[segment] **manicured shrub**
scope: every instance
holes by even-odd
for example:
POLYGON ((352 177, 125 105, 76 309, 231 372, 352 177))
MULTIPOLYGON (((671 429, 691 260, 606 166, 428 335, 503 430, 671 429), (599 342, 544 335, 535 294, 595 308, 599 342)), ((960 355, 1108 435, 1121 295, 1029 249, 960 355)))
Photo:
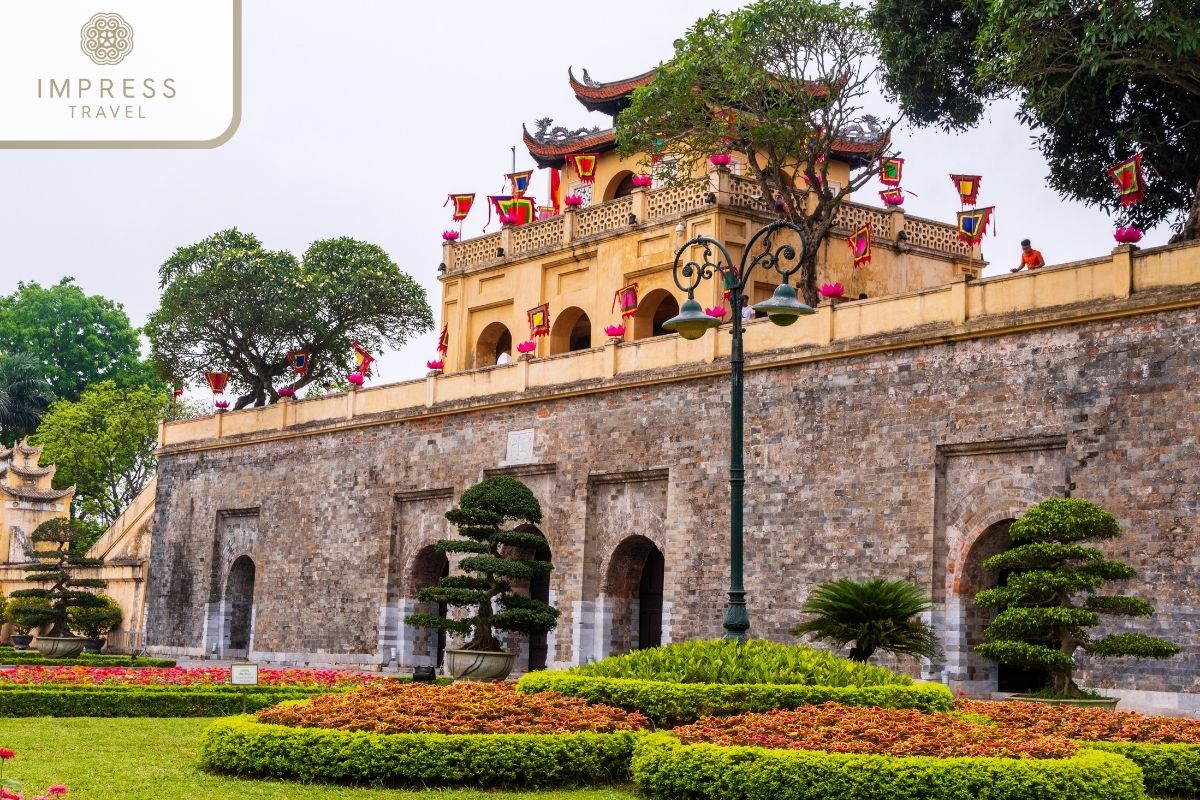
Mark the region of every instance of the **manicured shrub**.
POLYGON ((1142 771, 1130 761, 1114 754, 1082 749, 1069 758, 1053 759, 898 757, 695 744, 686 746, 672 735, 660 733, 644 736, 635 749, 632 765, 633 780, 646 795, 663 800, 872 800, 883 798, 917 798, 929 800, 1143 800, 1142 771))
POLYGON ((853 643, 848 656, 852 661, 867 662, 877 650, 903 655, 921 656, 938 660, 942 655, 936 634, 930 626, 919 619, 921 614, 932 609, 933 603, 921 588, 907 581, 875 578, 862 581, 844 579, 822 584, 809 595, 801 610, 812 616, 791 629, 792 635, 809 635, 813 640, 829 642, 838 647, 853 643))
POLYGON ((1018 702, 991 702, 960 700, 956 705, 962 711, 988 718, 1001 727, 1016 732, 1064 736, 1081 742, 1089 747, 1118 753, 1135 762, 1143 769, 1147 791, 1155 795, 1200 796, 1200 721, 1100 709, 1018 702))
POLYGON ((641 732, 592 733, 455 735, 433 733, 387 734, 267 725, 246 716, 214 723, 202 735, 200 763, 207 770, 230 774, 349 784, 442 786, 465 785, 485 787, 602 785, 627 780, 633 745, 641 732))
POLYGON ((1078 746, 1064 737, 1036 735, 970 722, 945 714, 933 714, 907 709, 887 709, 856 707, 828 703, 793 710, 745 714, 727 718, 708 717, 690 725, 673 729, 671 733, 686 745, 699 743, 898 756, 932 756, 940 758, 970 756, 1021 758, 1062 758, 1073 754, 1078 746))
POLYGON ((256 716, 260 722, 298 727, 323 728, 392 734, 431 732, 447 734, 464 734, 588 732, 599 733, 646 728, 649 721, 641 714, 601 705, 591 705, 581 699, 551 693, 525 694, 504 683, 461 683, 446 687, 424 684, 392 682, 368 686, 353 692, 317 697, 302 703, 286 704, 259 712, 256 716))
MULTIPOLYGON (((230 668, 133 668, 126 666, 71 667, 22 665, 13 670, 0 671, 0 688, 6 684, 99 686, 104 685, 153 686, 194 686, 201 685, 228 686, 230 682, 230 668)), ((280 669, 263 669, 259 671, 259 685, 283 687, 351 687, 373 682, 397 681, 396 679, 344 670, 315 670, 295 668, 280 669)))
POLYGON ((912 684, 912 679, 883 668, 854 662, 825 651, 802 645, 789 645, 755 639, 742 644, 719 640, 684 642, 640 650, 573 668, 571 672, 597 677, 630 678, 678 683, 742 684, 798 684, 830 687, 912 684))
POLYGON ((305 699, 317 693, 332 691, 326 688, 238 687, 201 686, 181 687, 120 686, 33 686, 0 684, 0 717, 198 717, 227 716, 252 712, 289 700, 305 699))
POLYGON ((803 685, 670 683, 670 682, 587 676, 570 671, 540 671, 527 674, 518 681, 517 688, 527 693, 552 691, 624 709, 641 711, 659 727, 671 727, 692 722, 704 716, 725 716, 754 711, 760 712, 833 702, 849 705, 888 708, 910 708, 928 711, 950 711, 953 706, 953 694, 942 684, 920 683, 911 685, 845 686, 807 686, 803 685))
POLYGON ((135 658, 127 655, 103 655, 85 654, 71 658, 47 659, 35 650, 29 651, 17 651, 10 648, 0 647, 0 665, 49 666, 117 666, 134 668, 163 667, 174 667, 177 662, 171 659, 162 659, 142 657, 135 658))

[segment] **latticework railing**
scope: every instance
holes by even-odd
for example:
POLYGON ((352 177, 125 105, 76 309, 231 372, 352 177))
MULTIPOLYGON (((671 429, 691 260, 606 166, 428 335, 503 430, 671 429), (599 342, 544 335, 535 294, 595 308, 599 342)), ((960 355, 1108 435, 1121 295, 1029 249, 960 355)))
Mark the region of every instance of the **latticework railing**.
POLYGON ((693 184, 686 184, 672 187, 667 187, 649 192, 648 199, 648 219, 653 219, 675 215, 703 207, 705 190, 693 184))
POLYGON ((561 216, 514 228, 511 234, 511 248, 514 254, 536 251, 545 248, 561 245, 563 241, 563 220, 561 216))
POLYGON ((579 238, 583 238, 624 227, 629 225, 629 216, 632 212, 633 206, 633 198, 628 196, 583 209, 575 213, 575 226, 574 235, 579 238))
POLYGON ((500 232, 461 242, 455 245, 454 260, 456 267, 470 267, 496 259, 498 249, 500 245, 500 232))
POLYGON ((908 216, 905 222, 905 230, 909 244, 925 247, 940 251, 969 255, 971 251, 971 246, 959 239, 956 228, 950 225, 920 218, 908 216))

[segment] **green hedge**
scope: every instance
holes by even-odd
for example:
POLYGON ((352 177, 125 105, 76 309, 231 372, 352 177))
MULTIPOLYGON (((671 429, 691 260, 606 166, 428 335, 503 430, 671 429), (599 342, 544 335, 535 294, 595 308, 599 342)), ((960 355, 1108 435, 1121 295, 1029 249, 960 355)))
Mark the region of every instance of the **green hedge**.
POLYGON ((660 800, 876 800, 883 797, 932 800, 1143 800, 1142 771, 1132 762, 1114 754, 1082 749, 1069 759, 944 758, 838 754, 812 751, 682 744, 667 733, 647 736, 637 744, 632 764, 633 780, 645 794, 660 800))
POLYGON ((1086 747, 1120 754, 1137 764, 1143 771, 1146 790, 1152 795, 1160 796, 1200 797, 1200 744, 1190 744, 1174 743, 1166 744, 1119 742, 1083 742, 1086 747))
POLYGON ((21 651, 0 647, 0 665, 35 666, 84 666, 141 668, 146 667, 176 667, 176 660, 125 656, 115 655, 81 655, 71 658, 45 658, 37 650, 21 651))
POLYGON ((220 773, 334 783, 400 786, 409 785, 467 785, 485 787, 602 785, 627 780, 633 747, 640 734, 632 732, 601 733, 449 735, 443 734, 382 734, 261 724, 249 716, 215 722, 202 735, 200 760, 203 768, 220 773))
POLYGON ((646 714, 659 727, 669 727, 689 723, 708 715, 720 716, 794 708, 831 701, 846 705, 920 709, 926 711, 950 711, 953 707, 953 694, 943 684, 927 683, 855 687, 755 684, 731 685, 690 683, 680 684, 656 681, 585 676, 574 672, 539 671, 526 674, 517 683, 517 689, 530 694, 541 691, 551 691, 646 714))
POLYGON ((314 695, 341 690, 328 688, 262 687, 236 687, 221 685, 177 686, 100 686, 0 684, 0 717, 201 717, 237 715, 259 710, 286 700, 306 699, 314 695))

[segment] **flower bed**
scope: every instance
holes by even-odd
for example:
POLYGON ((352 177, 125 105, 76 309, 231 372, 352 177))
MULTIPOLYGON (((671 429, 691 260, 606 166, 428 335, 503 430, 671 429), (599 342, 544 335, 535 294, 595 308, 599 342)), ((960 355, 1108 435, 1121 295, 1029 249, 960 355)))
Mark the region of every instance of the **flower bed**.
POLYGON ((894 710, 843 706, 832 702, 819 706, 723 718, 710 717, 670 732, 685 744, 703 743, 864 754, 949 757, 976 756, 1016 758, 1063 758, 1074 754, 1078 745, 1061 736, 1035 735, 968 722, 946 714, 930 714, 906 709, 894 710))
POLYGON ((1082 749, 1068 758, 902 757, 702 744, 683 744, 671 734, 652 734, 637 742, 632 765, 632 777, 643 793, 661 800, 872 800, 883 798, 920 798, 924 800, 960 800, 964 798, 1003 798, 1009 800, 1143 800, 1142 773, 1134 763, 1114 754, 1082 749))
POLYGON ((260 722, 298 727, 313 727, 392 734, 403 733, 482 734, 507 733, 545 734, 563 731, 605 733, 621 730, 641 730, 649 725, 643 714, 600 705, 590 705, 580 699, 549 693, 529 696, 516 692, 512 686, 504 683, 462 683, 446 687, 418 683, 370 685, 353 693, 317 697, 304 703, 289 704, 261 711, 256 715, 260 722))
MULTIPOLYGON (((68 666, 55 667, 37 666, 20 666, 15 669, 0 671, 0 684, 40 685, 111 686, 173 686, 226 685, 230 684, 230 668, 155 668, 68 666)), ((392 680, 380 676, 348 671, 289 668, 287 669, 259 669, 259 685, 283 687, 352 687, 376 681, 392 680)))
POLYGON ((991 702, 960 699, 956 705, 963 712, 986 717, 1003 729, 1019 732, 1061 736, 1084 743, 1086 747, 1120 754, 1139 765, 1143 770, 1146 789, 1153 795, 1200 796, 1200 721, 1091 708, 1021 702, 991 702))
POLYGON ((370 686, 344 695, 323 697, 264 710, 255 718, 243 717, 219 721, 203 733, 200 763, 208 770, 232 774, 330 782, 387 785, 557 786, 603 784, 627 779, 634 743, 647 723, 643 716, 555 695, 525 696, 506 684, 461 684, 445 687, 415 684, 408 686, 370 686))

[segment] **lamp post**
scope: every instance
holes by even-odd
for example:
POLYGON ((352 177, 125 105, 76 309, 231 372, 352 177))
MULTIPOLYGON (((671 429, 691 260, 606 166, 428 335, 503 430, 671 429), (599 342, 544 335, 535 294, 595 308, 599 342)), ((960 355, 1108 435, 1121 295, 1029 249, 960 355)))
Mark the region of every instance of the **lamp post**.
MULTIPOLYGON (((726 640, 746 642, 749 625, 743 582, 743 502, 745 477, 743 435, 743 295, 751 275, 758 268, 779 273, 783 280, 768 301, 753 306, 755 311, 764 312, 775 325, 790 326, 802 315, 815 313, 814 309, 800 302, 789 278, 800 269, 800 258, 807 246, 803 231, 793 223, 781 220, 769 224, 756 231, 744 248, 737 271, 726 278, 725 285, 732 293, 731 303, 732 317, 730 438, 730 581, 724 625, 726 640), (792 244, 774 244, 773 237, 785 230, 794 232, 800 243, 800 254, 792 244)), ((698 339, 708 330, 720 326, 721 320, 706 314, 693 294, 700 282, 733 267, 733 260, 724 246, 714 238, 699 236, 684 243, 676 253, 673 265, 673 280, 687 296, 679 314, 666 322, 662 327, 678 332, 684 339, 698 339), (683 260, 685 252, 692 246, 703 246, 702 261, 683 260), (713 261, 714 248, 724 260, 713 261)))

